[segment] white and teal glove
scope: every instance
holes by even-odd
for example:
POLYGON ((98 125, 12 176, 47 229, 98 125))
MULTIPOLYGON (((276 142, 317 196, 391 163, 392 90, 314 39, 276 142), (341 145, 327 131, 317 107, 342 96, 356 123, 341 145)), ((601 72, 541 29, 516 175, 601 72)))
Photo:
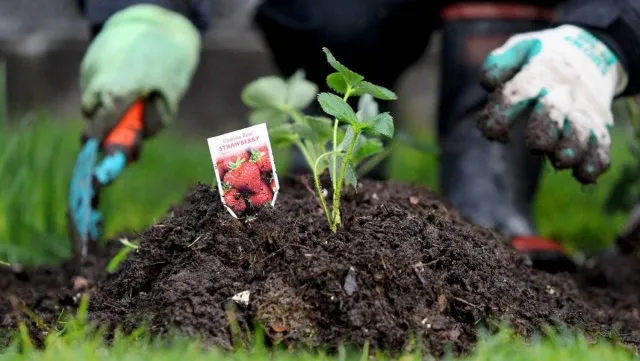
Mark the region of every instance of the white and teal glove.
POLYGON ((483 66, 482 85, 492 93, 477 125, 487 138, 507 143, 510 126, 526 117, 526 146, 533 152, 546 155, 557 169, 572 168, 574 177, 584 184, 593 183, 610 166, 610 129, 613 125, 611 106, 613 98, 625 89, 628 79, 625 71, 615 55, 608 47, 587 31, 573 25, 564 25, 548 30, 519 34, 511 37, 504 45, 490 53, 483 66))

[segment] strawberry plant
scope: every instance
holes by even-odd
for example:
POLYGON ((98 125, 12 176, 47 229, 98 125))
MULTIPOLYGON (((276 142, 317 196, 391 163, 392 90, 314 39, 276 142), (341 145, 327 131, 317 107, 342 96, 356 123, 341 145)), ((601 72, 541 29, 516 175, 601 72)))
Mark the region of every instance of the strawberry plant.
MULTIPOLYGON (((336 232, 341 223, 340 206, 340 197, 343 185, 357 186, 356 170, 361 163, 384 150, 380 137, 392 138, 394 134, 394 125, 392 116, 387 112, 379 113, 377 104, 374 98, 382 100, 397 100, 396 94, 390 90, 367 81, 363 76, 349 69, 338 61, 327 48, 323 48, 328 62, 334 71, 326 77, 327 84, 333 92, 318 92, 317 85, 305 79, 304 72, 299 71, 287 79, 275 76, 268 76, 257 79, 246 86, 242 93, 242 100, 252 110, 249 119, 252 124, 267 123, 273 147, 296 146, 302 153, 311 170, 318 199, 332 231, 336 232), (325 199, 319 176, 328 170, 330 175, 333 193, 330 202, 325 199), (311 105, 316 99, 326 116, 312 116, 304 114, 304 110, 311 105), (357 111, 352 108, 348 102, 351 97, 359 97, 357 111)), ((259 159, 259 155, 252 154, 252 159, 259 159)))

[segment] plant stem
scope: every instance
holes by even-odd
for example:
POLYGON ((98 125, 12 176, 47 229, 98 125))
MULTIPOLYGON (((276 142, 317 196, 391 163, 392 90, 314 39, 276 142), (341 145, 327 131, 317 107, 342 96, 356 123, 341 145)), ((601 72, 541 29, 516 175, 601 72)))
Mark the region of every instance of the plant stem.
POLYGON ((339 210, 340 206, 340 197, 342 185, 346 168, 349 163, 356 145, 358 136, 360 135, 361 131, 354 128, 354 138, 349 147, 342 161, 340 172, 338 175, 337 187, 334 191, 333 203, 332 208, 333 220, 333 224, 336 225, 341 223, 339 210))
POLYGON ((333 189, 335 192, 336 184, 336 179, 335 177, 337 169, 337 156, 338 152, 337 150, 338 146, 337 141, 338 129, 339 121, 337 118, 334 120, 333 141, 333 152, 332 152, 334 155, 332 159, 332 174, 334 174, 334 177, 332 177, 333 185, 332 183, 333 189))
MULTIPOLYGON (((333 138, 333 153, 334 153, 332 165, 333 173, 334 174, 333 181, 333 199, 332 214, 331 218, 330 223, 332 229, 337 229, 337 226, 340 222, 339 205, 340 187, 340 183, 343 177, 343 174, 337 174, 337 167, 338 147, 337 140, 339 120, 336 118, 334 123, 333 138)), ((346 103, 353 89, 351 86, 347 86, 343 99, 346 103)), ((344 167, 344 163, 345 159, 343 159, 343 169, 344 167)))
POLYGON ((318 157, 313 167, 312 174, 313 174, 314 182, 320 203, 326 218, 329 224, 331 231, 333 232, 337 231, 331 221, 331 216, 321 188, 320 183, 319 176, 317 172, 317 168, 318 162, 322 157, 327 155, 331 153, 326 153, 318 157))
POLYGON ((328 207, 324 199, 322 189, 320 185, 319 175, 317 173, 317 167, 318 161, 327 154, 320 155, 320 157, 316 158, 315 162, 313 161, 302 142, 300 140, 296 140, 295 143, 299 148, 309 165, 312 169, 312 175, 314 179, 314 183, 316 190, 319 202, 328 221, 332 231, 335 232, 334 228, 331 223, 331 217, 329 212, 328 207))

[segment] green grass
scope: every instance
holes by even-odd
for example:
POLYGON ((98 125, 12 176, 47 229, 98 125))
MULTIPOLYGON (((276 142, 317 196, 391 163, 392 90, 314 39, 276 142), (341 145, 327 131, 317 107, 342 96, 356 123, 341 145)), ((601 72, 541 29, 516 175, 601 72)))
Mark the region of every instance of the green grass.
MULTIPOLYGON (((79 142, 80 127, 78 123, 67 125, 51 124, 42 116, 36 126, 14 127, 0 126, 0 257, 0 261, 28 263, 57 262, 70 254, 64 216, 66 188, 79 142)), ((141 230, 166 212, 168 207, 182 198, 189 187, 196 182, 213 182, 213 172, 205 139, 184 139, 167 132, 144 144, 142 160, 132 166, 112 185, 104 191, 102 199, 107 237, 124 230, 141 230)), ((573 250, 591 250, 604 247, 611 241, 624 221, 624 215, 606 216, 603 210, 604 198, 622 163, 628 161, 626 140, 615 142, 613 167, 595 187, 582 187, 566 172, 554 172, 547 166, 536 203, 536 218, 544 235, 560 240, 573 250)), ((195 341, 153 342, 143 338, 121 337, 109 348, 102 344, 82 327, 72 332, 66 326, 63 332, 52 332, 45 352, 27 349, 23 354, 12 348, 0 355, 0 360, 78 360, 152 360, 156 361, 182 359, 195 360, 215 360, 225 358, 240 360, 258 360, 274 357, 261 348, 227 354, 215 349, 207 349, 195 341)), ((483 339, 468 360, 631 360, 625 349, 607 344, 593 344, 580 335, 554 335, 529 342, 511 337, 505 329, 501 334, 483 339)), ((422 184, 437 189, 436 155, 399 145, 394 148, 392 174, 395 179, 422 184)), ((327 356, 283 352, 277 354, 276 360, 312 360, 337 359, 327 356)), ((275 155, 278 169, 286 168, 287 158, 280 153, 275 155)), ((426 147, 434 146, 429 134, 422 134, 426 147)), ((360 359, 361 355, 348 353, 343 359, 360 359)), ((420 359, 419 355, 407 355, 404 360, 420 359)))
MULTIPOLYGON (((159 339, 149 336, 141 329, 129 335, 117 333, 109 346, 104 343, 101 332, 89 333, 96 330, 87 326, 86 319, 86 302, 82 302, 77 318, 71 319, 48 336, 44 350, 34 347, 23 325, 13 336, 13 342, 0 356, 0 361, 9 360, 22 361, 33 360, 138 361, 146 360, 159 361, 188 360, 193 361, 218 360, 255 361, 266 360, 291 361, 295 360, 310 361, 352 361, 374 359, 381 360, 416 361, 432 359, 415 344, 413 349, 398 355, 390 356, 383 351, 370 349, 366 344, 362 348, 349 347, 340 347, 337 351, 332 353, 321 350, 287 350, 277 347, 269 349, 264 346, 262 333, 257 332, 253 339, 243 344, 239 343, 233 351, 207 347, 196 339, 189 339, 174 337, 159 339)), ((588 339, 582 335, 565 331, 547 330, 543 333, 528 340, 521 339, 506 327, 496 334, 490 335, 480 332, 480 339, 472 353, 461 359, 448 355, 444 360, 475 361, 532 361, 536 360, 563 361, 569 360, 592 361, 608 360, 613 361, 629 361, 635 359, 632 351, 609 341, 588 339)))

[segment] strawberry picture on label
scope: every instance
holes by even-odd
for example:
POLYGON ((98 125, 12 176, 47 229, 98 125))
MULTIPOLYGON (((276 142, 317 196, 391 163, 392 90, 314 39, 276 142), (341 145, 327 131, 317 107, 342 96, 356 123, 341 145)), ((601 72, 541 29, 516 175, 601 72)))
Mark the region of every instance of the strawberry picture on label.
POLYGON ((224 193, 224 201, 226 205, 232 209, 234 213, 239 214, 244 213, 247 207, 246 201, 244 197, 238 190, 234 189, 230 189, 224 193))
POLYGON ((231 170, 223 177, 223 182, 227 184, 232 188, 242 191, 256 192, 260 187, 262 185, 260 169, 254 162, 244 162, 237 167, 231 170))
POLYGON ((279 186, 266 126, 265 123, 208 139, 209 146, 222 202, 234 217, 244 219, 251 219, 257 215, 262 208, 274 205, 279 186))
POLYGON ((261 183, 259 188, 254 194, 249 197, 249 203, 254 207, 262 207, 268 203, 272 200, 273 194, 271 188, 265 184, 261 183))
POLYGON ((230 156, 217 160, 216 164, 219 171, 222 177, 230 170, 237 167, 242 163, 249 160, 249 154, 243 151, 242 153, 230 156))
POLYGON ((251 161, 256 163, 262 172, 268 172, 272 170, 271 161, 269 154, 270 154, 269 149, 265 146, 263 146, 258 148, 251 151, 251 161))

